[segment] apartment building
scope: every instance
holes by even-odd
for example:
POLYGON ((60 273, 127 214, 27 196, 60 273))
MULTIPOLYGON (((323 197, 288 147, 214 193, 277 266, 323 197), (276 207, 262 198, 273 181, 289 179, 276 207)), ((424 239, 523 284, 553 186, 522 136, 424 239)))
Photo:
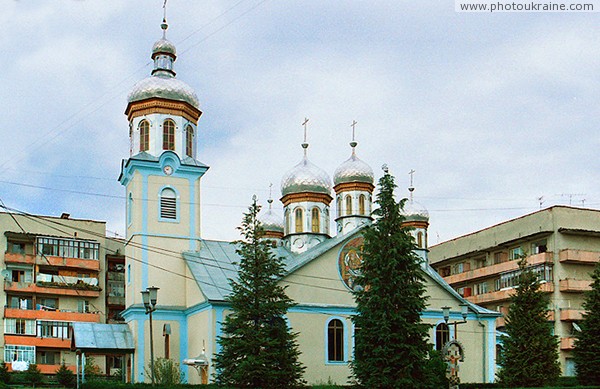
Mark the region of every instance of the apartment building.
MULTIPOLYGON (((429 257, 433 268, 461 295, 475 304, 506 314, 510 297, 518 280, 518 259, 525 254, 528 266, 538 275, 542 290, 550 296, 548 320, 554 323, 554 333, 560 337, 560 361, 564 375, 575 375, 572 353, 575 333, 578 329, 577 321, 581 319, 584 296, 583 292, 590 289, 592 267, 600 260, 600 211, 566 206, 553 206, 431 247, 429 257)), ((503 317, 497 319, 497 328, 502 331, 505 321, 503 317)))
MULTIPOLYGON (((73 322, 103 323, 118 318, 116 312, 124 307, 123 248, 121 243, 106 239, 106 227, 104 222, 99 221, 71 219, 68 214, 56 217, 0 213, 0 253, 3 253, 0 273, 5 280, 1 298, 5 303, 3 322, 4 333, 1 342, 4 360, 12 370, 23 369, 29 363, 36 363, 43 374, 54 374, 63 361, 74 370, 75 352, 71 350, 71 327, 73 322)), ((101 369, 109 373, 112 368, 120 366, 120 360, 98 354, 94 359, 101 369)))

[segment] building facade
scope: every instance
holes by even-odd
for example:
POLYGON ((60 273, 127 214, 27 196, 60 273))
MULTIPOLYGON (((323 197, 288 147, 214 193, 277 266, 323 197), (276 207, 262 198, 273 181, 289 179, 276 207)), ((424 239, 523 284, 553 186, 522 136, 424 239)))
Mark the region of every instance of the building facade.
MULTIPOLYGON (((537 274, 541 284, 541 290, 549 295, 548 320, 554 324, 554 332, 560 339, 560 359, 563 375, 575 375, 572 353, 574 345, 574 335, 578 330, 577 321, 581 319, 583 311, 581 305, 584 299, 583 292, 590 290, 590 274, 600 258, 600 211, 596 210, 562 206, 553 206, 434 246, 429 250, 432 267, 462 296, 471 302, 503 314, 507 313, 510 297, 513 293, 519 273, 518 262, 521 257, 525 256, 529 267, 537 274)), ((504 316, 497 319, 497 326, 501 331, 504 326, 504 316)))
MULTIPOLYGON (((43 374, 54 374, 63 361, 75 371, 75 352, 71 350, 71 329, 74 322, 104 323, 113 312, 107 310, 106 302, 112 292, 107 294, 105 285, 109 284, 113 291, 119 290, 118 280, 108 281, 105 276, 108 264, 124 260, 122 243, 105 239, 106 228, 104 222, 72 219, 67 214, 57 217, 0 213, 0 250, 2 254, 1 274, 4 279, 1 300, 5 301, 2 344, 4 360, 12 370, 25 369, 28 363, 36 363, 43 374)), ((122 358, 116 361, 103 355, 93 357, 103 372, 110 373, 111 369, 120 364, 122 358)), ((122 309, 123 305, 113 308, 122 309)))
MULTIPOLYGON (((200 222, 201 179, 209 167, 199 162, 195 147, 201 112, 196 94, 191 87, 176 78, 173 64, 177 58, 175 46, 166 39, 167 23, 162 21, 163 36, 151 48, 154 67, 149 77, 137 83, 130 94, 126 114, 129 120, 130 156, 123 162, 119 180, 125 189, 127 230, 125 273, 126 308, 122 315, 131 330, 136 352, 126 360, 128 378, 135 382, 147 382, 152 337, 155 358, 170 358, 182 364, 185 378, 189 383, 210 383, 216 373, 211 361, 219 349, 218 339, 222 334, 222 321, 231 310, 225 298, 231 291, 229 280, 237 278, 237 267, 240 260, 234 243, 202 239, 200 222), (150 287, 159 287, 156 309, 153 313, 152 328, 140 293, 150 287)), ((283 216, 278 216, 272 200, 261 217, 266 229, 265 238, 272 242, 275 255, 284 258, 286 274, 280 281, 297 305, 288 312, 287 319, 292 331, 297 332, 302 362, 307 368, 305 378, 310 383, 332 381, 342 384, 348 381, 353 351, 354 279, 361 263, 362 228, 371 223, 374 182, 373 170, 356 156, 356 142, 352 140, 352 156, 335 170, 333 182, 327 172, 313 164, 308 157, 308 142, 303 142, 301 160, 284 175, 281 181, 281 208, 283 216), (335 192, 335 219, 332 219, 332 188, 335 192), (337 234, 329 228, 333 220, 336 224, 337 234)), ((429 216, 421 212, 406 215, 420 238, 419 248, 430 306, 423 313, 423 320, 431 325, 431 341, 439 350, 450 339, 456 337, 463 343, 466 355, 462 378, 464 382, 490 382, 494 380, 495 320, 499 314, 468 302, 446 284, 427 262, 426 230, 429 216), (449 307, 451 320, 462 320, 461 306, 465 307, 466 323, 457 328, 470 336, 460 336, 445 322, 442 307, 449 307)))

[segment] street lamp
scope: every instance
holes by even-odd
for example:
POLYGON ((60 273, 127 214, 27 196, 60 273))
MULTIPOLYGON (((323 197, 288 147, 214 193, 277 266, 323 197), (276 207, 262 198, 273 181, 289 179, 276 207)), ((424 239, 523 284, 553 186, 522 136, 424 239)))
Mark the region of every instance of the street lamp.
POLYGON ((151 375, 152 385, 155 385, 154 359, 153 336, 153 327, 152 314, 156 309, 158 287, 152 286, 146 289, 145 291, 141 291, 143 303, 145 308, 145 313, 149 315, 150 337, 150 343, 151 365, 151 375))
POLYGON ((451 323, 449 323, 450 315, 450 311, 451 307, 447 306, 442 307, 443 315, 444 320, 446 324, 453 324, 454 326, 454 339, 458 338, 457 337, 457 325, 466 323, 467 321, 468 309, 468 305, 464 303, 458 305, 461 307, 461 314, 464 320, 460 321, 455 321, 451 323))

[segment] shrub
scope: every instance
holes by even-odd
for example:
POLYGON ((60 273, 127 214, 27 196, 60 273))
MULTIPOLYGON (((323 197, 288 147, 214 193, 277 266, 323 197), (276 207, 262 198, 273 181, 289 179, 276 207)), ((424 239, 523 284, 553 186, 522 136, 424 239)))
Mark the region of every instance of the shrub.
POLYGON ((25 382, 30 383, 34 388, 39 384, 43 382, 43 381, 44 376, 43 375, 39 369, 36 364, 30 364, 28 368, 25 372, 24 374, 24 378, 25 382))
MULTIPOLYGON (((183 373, 180 368, 179 364, 174 361, 170 359, 162 358, 157 358, 154 362, 154 376, 156 385, 166 386, 177 385, 183 383, 183 373)), ((146 370, 146 374, 149 378, 152 376, 151 371, 146 370)))
POLYGON ((64 360, 63 360, 62 364, 56 372, 56 377, 55 377, 58 383, 64 387, 72 387, 75 381, 75 377, 73 372, 66 367, 64 360))
POLYGON ((5 384, 9 384, 10 383, 11 375, 8 370, 8 367, 6 363, 2 362, 0 364, 0 382, 5 384))

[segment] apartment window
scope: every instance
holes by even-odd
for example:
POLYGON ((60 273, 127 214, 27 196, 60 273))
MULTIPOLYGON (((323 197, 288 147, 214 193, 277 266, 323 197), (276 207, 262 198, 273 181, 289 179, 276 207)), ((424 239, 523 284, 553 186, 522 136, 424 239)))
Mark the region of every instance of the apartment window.
POLYGON ((35 335, 35 320, 22 319, 4 318, 4 332, 7 334, 30 335, 35 335))
POLYGON ((140 132, 140 149, 139 151, 141 152, 149 150, 149 139, 150 125, 148 121, 147 120, 143 120, 139 123, 138 127, 140 132))
POLYGON ((343 334, 344 330, 343 323, 338 319, 333 319, 328 323, 327 334, 327 349, 328 361, 333 362, 339 362, 344 361, 344 336, 343 334))
POLYGON ((69 331, 71 327, 71 323, 67 322, 51 321, 38 321, 37 326, 37 336, 44 338, 54 338, 69 339, 70 337, 69 331))
POLYGON ((299 233, 303 232, 303 211, 300 207, 295 210, 295 233, 299 233))
POLYGON ((107 286, 108 286, 107 290, 108 296, 113 297, 124 297, 125 295, 125 291, 124 286, 121 282, 117 281, 109 281, 107 286))
POLYGON ((89 300, 79 300, 78 303, 78 312, 81 313, 90 313, 90 305, 89 300))
POLYGON ((522 257, 524 254, 524 252, 522 248, 520 247, 515 247, 517 248, 510 249, 509 252, 509 260, 514 260, 522 258, 522 257))
POLYGON ((164 219, 177 220, 177 203, 176 194, 174 190, 169 188, 166 188, 161 191, 160 198, 160 218, 164 219))
POLYGON ((474 264, 475 262, 475 268, 481 268, 486 266, 487 264, 486 258, 485 257, 482 257, 475 259, 474 264))
POLYGON ((366 200, 365 195, 361 194, 359 197, 359 214, 361 215, 365 215, 366 213, 365 206, 366 200))
POLYGON ((25 254, 25 248, 26 244, 22 242, 19 242, 7 241, 7 251, 11 253, 20 254, 25 254))
MULTIPOLYGON (((552 281, 553 277, 553 273, 552 266, 545 264, 540 264, 528 268, 537 275, 538 282, 543 282, 552 281)), ((515 271, 507 272, 500 275, 500 289, 510 288, 514 287, 518 284, 521 272, 519 269, 515 271)))
POLYGON ((9 270, 11 270, 11 278, 12 282, 18 282, 31 283, 32 281, 32 270, 26 269, 13 269, 15 268, 9 270))
POLYGON ((346 211, 346 215, 352 215, 352 199, 350 195, 346 195, 345 200, 346 211))
POLYGON ((450 266, 446 266, 438 269, 438 273, 443 277, 446 277, 451 275, 451 268, 450 266))
POLYGON ((488 283, 486 282, 483 282, 475 284, 474 289, 474 294, 476 295, 488 293, 488 283))
POLYGON ((435 332, 436 350, 442 350, 442 349, 446 343, 450 340, 450 334, 448 325, 444 323, 441 323, 436 326, 435 332))
POLYGON ((314 208, 313 208, 311 212, 312 220, 312 233, 316 233, 320 232, 320 213, 319 209, 316 207, 314 208))
POLYGON ((60 352, 54 351, 41 351, 39 352, 39 356, 37 359, 37 363, 43 365, 56 365, 61 363, 60 354, 60 352))
POLYGON ((164 121, 163 126, 163 150, 175 150, 175 123, 170 119, 164 121))
POLYGON ((7 297, 8 301, 8 304, 9 308, 17 309, 21 309, 28 310, 33 309, 33 301, 31 297, 15 296, 9 296, 7 297))
POLYGON ((453 264, 452 270, 452 274, 459 274, 470 270, 470 264, 467 262, 461 262, 454 265, 453 264))
POLYGON ((538 254, 547 252, 547 243, 546 239, 541 241, 535 242, 531 244, 531 253, 534 254, 538 254))
POLYGON ((35 347, 31 346, 11 345, 8 344, 4 346, 4 362, 25 361, 31 363, 35 363, 35 347))
POLYGON ((194 156, 193 152, 194 148, 194 130, 192 126, 188 125, 186 128, 186 155, 193 158, 194 156))
POLYGON ((58 256, 62 257, 98 260, 100 244, 92 241, 86 241, 63 239, 46 238, 42 237, 37 239, 37 252, 45 256, 58 256))
POLYGON ((40 308, 54 310, 58 308, 58 299, 54 298, 38 298, 37 301, 40 306, 40 308))
POLYGON ((494 264, 499 264, 507 261, 508 259, 507 253, 505 252, 498 252, 494 253, 494 264))

